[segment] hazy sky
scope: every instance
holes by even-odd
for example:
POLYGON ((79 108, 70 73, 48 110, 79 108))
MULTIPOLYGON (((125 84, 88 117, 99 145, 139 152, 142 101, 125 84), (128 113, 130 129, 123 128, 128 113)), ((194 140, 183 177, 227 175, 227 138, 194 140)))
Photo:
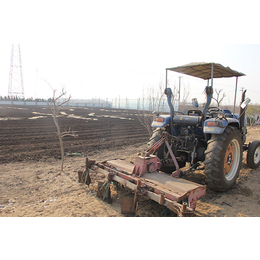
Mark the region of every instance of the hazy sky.
MULTIPOLYGON (((19 43, 21 47, 25 97, 49 97, 53 94, 50 88, 43 79, 47 80, 54 88, 60 90, 63 84, 72 98, 86 99, 95 97, 108 98, 137 98, 141 96, 144 88, 157 87, 161 81, 165 82, 165 68, 199 61, 220 63, 233 69, 245 73, 245 77, 238 78, 238 90, 245 87, 248 91, 246 95, 251 98, 253 103, 260 103, 259 89, 260 85, 260 63, 259 18, 257 1, 219 1, 215 4, 208 5, 209 1, 144 1, 140 0, 136 1, 85 1, 15 1, 9 0, 6 4, 1 4, 0 15, 1 32, 0 51, 0 95, 7 95, 9 76, 11 48, 11 43, 19 43)), ((183 76, 182 83, 190 88, 190 99, 197 96, 200 102, 204 101, 203 91, 206 84, 203 80, 183 76)), ((217 80, 213 87, 223 89, 227 95, 225 99, 225 104, 232 104, 234 99, 235 78, 226 80, 217 80)), ((179 74, 173 73, 171 77, 172 84, 178 84, 178 78, 179 74)), ((237 100, 240 100, 241 94, 239 90, 237 100)))

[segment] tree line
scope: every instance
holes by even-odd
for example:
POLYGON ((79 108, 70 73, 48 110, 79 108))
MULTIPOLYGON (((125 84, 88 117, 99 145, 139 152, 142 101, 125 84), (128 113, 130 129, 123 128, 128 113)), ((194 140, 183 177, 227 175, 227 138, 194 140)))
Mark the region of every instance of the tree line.
POLYGON ((38 98, 34 99, 33 97, 28 98, 24 98, 17 96, 0 96, 0 101, 30 101, 45 102, 51 102, 52 100, 52 98, 46 99, 42 98, 38 98))

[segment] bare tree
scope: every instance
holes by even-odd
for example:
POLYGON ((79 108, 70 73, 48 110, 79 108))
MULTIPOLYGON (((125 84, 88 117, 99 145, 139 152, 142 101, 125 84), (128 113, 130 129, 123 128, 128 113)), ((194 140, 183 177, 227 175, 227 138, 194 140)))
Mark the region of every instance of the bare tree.
POLYGON ((143 94, 142 100, 139 99, 138 101, 137 108, 138 112, 137 117, 140 122, 145 128, 148 132, 149 136, 151 136, 152 132, 151 125, 153 118, 152 114, 149 110, 148 112, 149 108, 146 105, 145 99, 143 94))
MULTIPOLYGON (((161 81, 156 89, 151 87, 144 91, 143 89, 143 95, 141 101, 140 98, 137 107, 138 113, 137 118, 141 123, 147 130, 150 137, 153 132, 151 126, 153 120, 153 116, 151 111, 157 111, 158 113, 165 112, 165 104, 168 108, 166 96, 164 92, 165 90, 165 86, 163 81, 161 81)), ((183 94, 181 101, 179 105, 179 112, 185 109, 188 102, 189 97, 190 93, 190 89, 189 84, 183 84, 182 89, 183 94)), ((174 104, 179 96, 179 87, 175 84, 171 84, 168 78, 167 86, 171 85, 172 93, 171 102, 174 104)))
POLYGON ((180 104, 179 111, 183 111, 188 108, 186 107, 189 99, 190 97, 190 88, 189 83, 187 84, 182 84, 182 99, 180 100, 180 104))
POLYGON ((163 98, 164 96, 164 87, 162 82, 159 83, 159 88, 157 91, 155 88, 151 87, 149 88, 145 91, 143 90, 142 98, 140 99, 139 100, 137 107, 138 112, 137 117, 141 124, 145 127, 148 132, 149 136, 151 136, 153 131, 152 130, 151 126, 153 119, 153 114, 150 112, 155 111, 160 112, 163 110, 164 104, 165 102, 163 98))
POLYGON ((223 89, 217 90, 219 89, 215 89, 216 97, 217 98, 212 97, 212 99, 214 99, 217 103, 218 108, 220 105, 220 104, 226 96, 225 92, 224 94, 223 92, 221 96, 221 91, 222 93, 223 89))
POLYGON ((66 92, 63 87, 62 90, 61 94, 57 97, 55 96, 56 94, 56 90, 53 90, 53 96, 52 100, 48 102, 48 104, 52 112, 55 125, 57 129, 57 134, 59 139, 59 143, 61 151, 61 170, 63 173, 64 155, 64 149, 63 142, 62 138, 66 136, 70 136, 77 137, 77 135, 69 129, 69 130, 62 132, 61 132, 58 121, 58 113, 62 105, 63 105, 69 102, 71 98, 71 96, 68 98, 63 99, 63 101, 61 101, 64 96, 66 96, 66 92))

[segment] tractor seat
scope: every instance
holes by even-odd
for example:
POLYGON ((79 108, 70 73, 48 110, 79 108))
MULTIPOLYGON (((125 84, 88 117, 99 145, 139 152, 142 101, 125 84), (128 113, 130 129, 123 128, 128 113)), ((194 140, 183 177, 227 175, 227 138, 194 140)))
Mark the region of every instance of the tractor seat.
POLYGON ((230 110, 228 109, 223 109, 224 113, 226 118, 233 118, 233 116, 230 110))

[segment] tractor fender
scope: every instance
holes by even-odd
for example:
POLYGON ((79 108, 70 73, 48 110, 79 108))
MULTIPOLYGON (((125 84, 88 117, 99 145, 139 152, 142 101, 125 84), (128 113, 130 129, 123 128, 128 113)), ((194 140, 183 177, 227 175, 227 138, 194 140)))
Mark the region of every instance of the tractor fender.
POLYGON ((153 121, 151 126, 157 128, 162 128, 168 126, 166 125, 170 125, 171 121, 171 119, 169 115, 159 115, 161 116, 156 116, 153 121))
POLYGON ((239 124, 240 125, 238 120, 234 118, 228 118, 227 120, 223 119, 218 119, 213 118, 205 120, 205 121, 203 125, 203 132, 206 134, 222 134, 228 125, 229 126, 233 126, 239 128, 239 124))

